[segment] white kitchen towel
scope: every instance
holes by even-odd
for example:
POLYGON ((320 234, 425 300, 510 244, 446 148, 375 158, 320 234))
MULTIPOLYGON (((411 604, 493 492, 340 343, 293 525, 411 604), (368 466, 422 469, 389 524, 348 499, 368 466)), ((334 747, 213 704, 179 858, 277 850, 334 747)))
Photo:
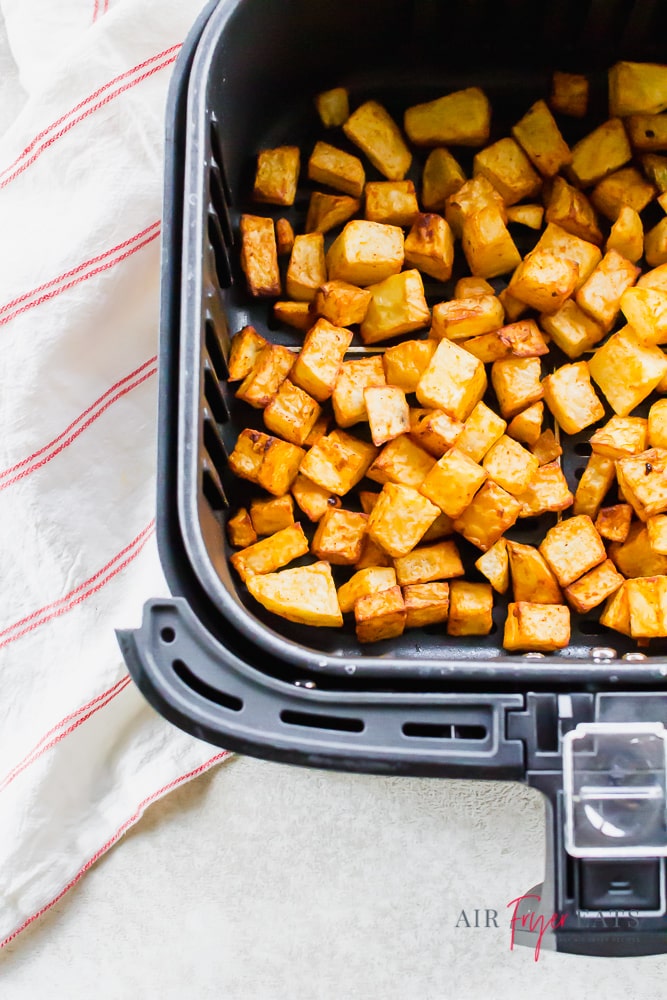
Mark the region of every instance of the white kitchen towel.
POLYGON ((116 643, 114 628, 139 624, 144 599, 167 593, 154 540, 156 403, 160 233, 165 98, 170 77, 181 46, 202 5, 202 0, 0 0, 2 68, 13 55, 18 79, 0 91, 15 101, 17 114, 0 117, 0 328, 2 367, 0 413, 0 947, 60 897, 158 796, 223 759, 226 754, 181 732, 156 715, 130 681, 116 643))

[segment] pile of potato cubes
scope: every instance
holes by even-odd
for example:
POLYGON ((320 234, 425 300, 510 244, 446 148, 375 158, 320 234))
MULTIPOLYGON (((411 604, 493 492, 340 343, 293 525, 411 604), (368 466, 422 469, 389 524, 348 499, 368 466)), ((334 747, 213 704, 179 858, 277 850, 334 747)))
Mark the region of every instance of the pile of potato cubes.
MULTIPOLYGON (((338 627, 352 614, 360 643, 396 638, 407 629, 443 623, 450 636, 489 634, 495 594, 511 594, 502 641, 508 651, 554 652, 570 642, 570 609, 583 614, 603 605, 600 622, 643 643, 667 633, 667 399, 634 413, 651 394, 667 388, 667 215, 645 233, 641 213, 655 202, 667 212, 667 75, 666 66, 621 62, 609 70, 609 117, 570 148, 553 114, 581 118, 587 114, 588 82, 584 76, 556 72, 548 101, 539 98, 507 135, 490 144, 491 108, 484 91, 473 87, 406 109, 402 129, 379 102, 370 99, 351 112, 344 87, 317 95, 321 123, 350 141, 316 141, 306 164, 307 177, 319 189, 311 191, 304 233, 296 235, 289 220, 245 213, 240 220, 241 261, 251 296, 272 298, 275 319, 304 333, 299 351, 275 344, 250 325, 233 336, 228 371, 239 402, 262 411, 265 430, 243 429, 228 462, 233 472, 264 492, 227 520, 232 564, 256 601, 287 620, 315 626, 338 627), (579 484, 567 482, 560 465, 563 437, 589 429, 591 454, 579 484), (518 521, 550 512, 556 516, 538 548, 505 536, 518 521), (456 255, 468 272, 431 308, 426 300, 424 275, 432 288, 450 280, 456 255), (477 580, 466 580, 457 537, 477 547, 477 580), (413 158, 413 147, 430 147, 418 189, 407 177, 413 158), (469 178, 450 147, 476 147, 469 178), (514 233, 539 231, 531 252, 520 255, 514 233), (368 164, 385 179, 365 181, 368 164), (312 562, 283 570, 290 562, 311 555, 312 562), (331 567, 342 567, 343 582, 335 583, 331 567), (362 347, 349 352, 357 330, 362 347), (283 279, 278 258, 289 258, 283 279), (301 522, 316 526, 309 539, 301 522)), ((287 145, 259 153, 253 194, 256 202, 293 206, 301 174, 301 150, 287 145)))

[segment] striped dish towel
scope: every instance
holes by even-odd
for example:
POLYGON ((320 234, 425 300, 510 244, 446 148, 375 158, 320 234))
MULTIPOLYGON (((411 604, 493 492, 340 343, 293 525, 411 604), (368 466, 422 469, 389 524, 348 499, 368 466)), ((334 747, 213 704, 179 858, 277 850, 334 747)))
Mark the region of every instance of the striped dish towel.
POLYGON ((59 899, 156 799, 226 756, 181 732, 156 715, 129 680, 113 629, 138 624, 144 599, 166 593, 154 539, 156 386, 164 111, 169 78, 183 41, 203 2, 197 0, 0 0, 0 333, 4 373, 0 393, 0 895, 0 945, 5 944, 59 899))

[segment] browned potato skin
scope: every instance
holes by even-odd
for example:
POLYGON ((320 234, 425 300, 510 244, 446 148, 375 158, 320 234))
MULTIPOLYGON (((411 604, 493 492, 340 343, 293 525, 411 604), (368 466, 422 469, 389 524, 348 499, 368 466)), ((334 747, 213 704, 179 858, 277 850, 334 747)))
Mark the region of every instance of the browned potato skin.
POLYGON ((292 205, 295 199, 300 165, 300 149, 290 145, 267 150, 263 150, 259 154, 253 196, 255 201, 287 206, 292 205))
POLYGON ((245 274, 249 292, 254 297, 274 297, 280 295, 281 286, 275 230, 273 219, 243 214, 240 222, 241 242, 241 266, 245 274))
POLYGON ((407 614, 400 586, 395 586, 381 592, 367 595, 359 598, 356 602, 354 608, 356 624, 356 632, 358 640, 363 643, 373 642, 397 637, 402 634, 405 628, 407 614))
POLYGON ((341 627, 344 621, 338 603, 335 586, 328 563, 319 562, 311 565, 250 577, 247 581, 248 590, 266 609, 296 623, 324 627, 341 627))
POLYGON ((563 595, 555 576, 538 550, 532 546, 509 541, 507 545, 514 598, 514 602, 527 602, 535 604, 563 604, 563 595))
POLYGON ((450 599, 447 629, 449 635, 454 636, 477 635, 488 635, 493 625, 492 613, 493 609, 493 592, 490 584, 480 583, 472 583, 465 581, 451 581, 450 586, 450 599))
POLYGON ((236 381, 245 379, 254 366, 260 353, 267 345, 265 338, 258 334, 254 327, 247 325, 234 335, 231 340, 229 362, 228 360, 229 381, 236 381))
POLYGON ((554 652, 567 646, 570 640, 570 611, 565 605, 553 605, 533 604, 526 602, 518 602, 509 604, 504 634, 503 645, 508 652, 554 652))
POLYGON ((296 523, 232 555, 230 561, 245 583, 253 575, 270 573, 308 552, 308 541, 300 524, 296 523))
POLYGON ((410 585, 403 588, 403 594, 406 611, 406 628, 423 627, 443 622, 447 620, 449 608, 449 584, 438 582, 432 583, 410 585))
POLYGON ((606 554, 604 545, 590 517, 586 515, 578 515, 563 521, 551 528, 538 548, 562 587, 567 587, 584 574, 606 559, 606 554))
POLYGON ((341 509, 329 509, 319 521, 311 547, 313 554, 319 559, 334 565, 350 566, 356 564, 361 557, 363 540, 366 532, 368 519, 367 515, 341 509))
POLYGON ((378 593, 390 589, 396 585, 396 574, 392 567, 372 566, 358 570, 345 584, 338 588, 338 599, 341 611, 345 614, 353 611, 357 600, 370 594, 378 593))
POLYGON ((558 462, 554 461, 540 467, 534 477, 527 491, 517 498, 521 506, 519 518, 538 516, 544 513, 562 511, 572 506, 574 500, 558 462))
POLYGON ((623 542, 627 539, 632 518, 632 508, 627 504, 620 504, 600 509, 595 522, 595 526, 602 538, 614 542, 623 542))
POLYGON ((623 585, 624 577, 618 573, 612 561, 607 559, 564 590, 568 601, 578 613, 586 613, 599 605, 623 585))
POLYGON ((585 117, 588 107, 589 85, 586 77, 580 74, 572 74, 557 71, 553 73, 551 94, 549 101, 552 109, 558 113, 578 118, 585 117))
POLYGON ((439 580, 450 579, 464 575, 464 569, 456 543, 452 539, 429 546, 419 546, 406 555, 394 560, 394 566, 398 583, 402 586, 428 583, 439 580))
POLYGON ((228 520, 227 525, 227 531, 230 543, 233 547, 240 548, 245 548, 253 544, 257 541, 257 535, 254 529, 247 508, 240 508, 235 515, 228 520))
POLYGON ((280 496, 288 492, 299 470, 300 465, 306 453, 299 447, 258 431, 246 429, 239 435, 233 452, 229 458, 229 467, 234 474, 257 484, 275 496, 280 496))
POLYGON ((491 548, 476 560, 475 566, 490 582, 494 590, 502 594, 506 593, 509 587, 510 580, 509 575, 509 562, 507 540, 502 536, 491 548))
POLYGON ((255 499, 251 500, 250 516, 254 530, 258 536, 272 535, 294 523, 294 512, 292 495, 286 494, 281 497, 277 497, 266 500, 255 499))
POLYGON ((415 546, 440 513, 439 508, 413 488, 386 482, 368 521, 368 533, 371 539, 394 559, 408 554, 415 546))

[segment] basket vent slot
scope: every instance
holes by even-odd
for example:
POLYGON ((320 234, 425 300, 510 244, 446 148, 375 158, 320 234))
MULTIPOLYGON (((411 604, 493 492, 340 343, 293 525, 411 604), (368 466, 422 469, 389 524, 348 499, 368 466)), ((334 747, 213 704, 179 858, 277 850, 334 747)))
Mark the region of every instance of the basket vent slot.
POLYGON ((187 687, 207 700, 223 707, 231 711, 238 712, 242 710, 244 706, 242 699, 213 687, 194 674, 182 660, 176 658, 171 665, 177 676, 187 687))
POLYGON ((281 721, 287 724, 309 728, 322 729, 356 733, 361 733, 364 729, 363 720, 352 718, 287 710, 283 710, 280 714, 281 721))
POLYGON ((209 189, 211 202, 211 206, 217 215, 226 244, 229 249, 233 247, 234 239, 230 216, 225 196, 221 172, 217 164, 212 162, 209 172, 209 189))
POLYGON ((226 467, 227 461, 227 454, 221 437, 218 431, 217 426, 208 416, 205 410, 204 415, 203 428, 204 444, 208 454, 209 458, 219 473, 226 467))
POLYGON ((219 218, 213 210, 209 210, 208 217, 208 234, 211 252, 213 257, 217 278, 221 288, 228 288, 231 284, 231 266, 219 218))
POLYGON ((228 375, 228 369, 212 318, 207 317, 205 324, 205 344, 213 370, 218 379, 226 379, 228 375))
POLYGON ((408 722, 403 724, 402 729, 403 735, 413 738, 455 740, 470 740, 481 741, 487 738, 487 728, 482 725, 462 725, 418 722, 408 722))
POLYGON ((226 204, 232 206, 233 202, 231 191, 226 175, 218 133, 218 123, 213 115, 210 122, 209 137, 210 135, 211 156, 218 169, 224 197, 226 204))
POLYGON ((202 488, 204 496, 213 511, 220 511, 224 510, 229 506, 217 472, 212 465, 210 458, 204 460, 202 464, 202 488))
POLYGON ((219 423, 226 423, 229 419, 229 412, 221 390, 213 370, 211 366, 205 364, 204 369, 204 395, 214 419, 219 423))

